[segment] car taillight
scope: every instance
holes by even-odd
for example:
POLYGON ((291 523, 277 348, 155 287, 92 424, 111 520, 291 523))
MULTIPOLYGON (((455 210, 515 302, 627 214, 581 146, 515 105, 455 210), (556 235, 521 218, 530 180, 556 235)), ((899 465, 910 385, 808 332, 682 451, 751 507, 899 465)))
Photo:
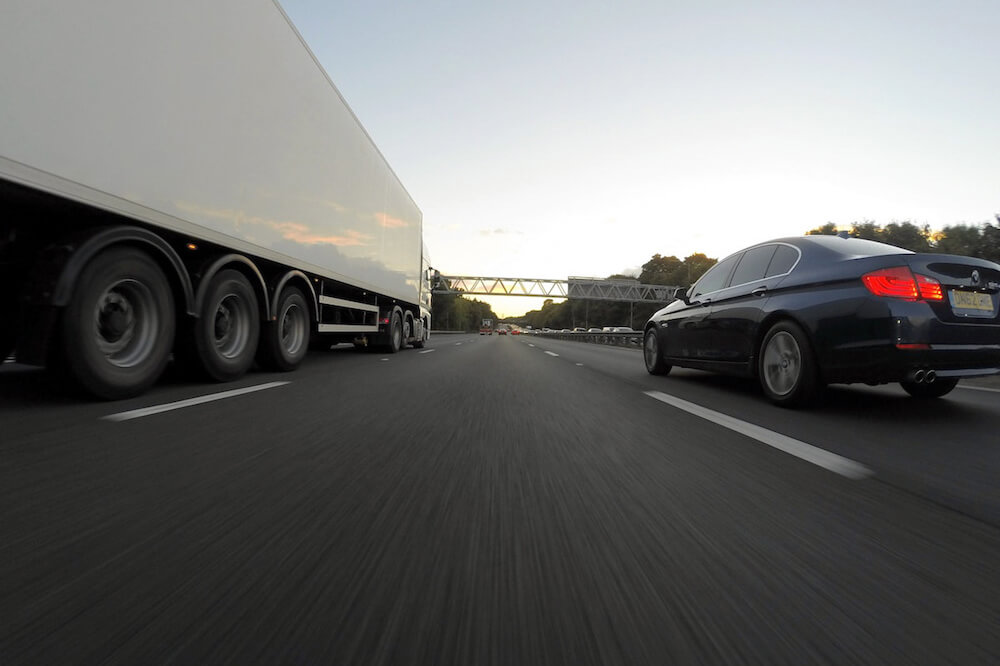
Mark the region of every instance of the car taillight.
POLYGON ((919 289, 920 295, 924 300, 930 300, 939 301, 944 299, 943 290, 940 282, 932 278, 919 274, 914 274, 919 289))
POLYGON ((875 295, 914 301, 923 299, 936 301, 943 300, 943 291, 939 281, 923 275, 915 274, 906 266, 901 266, 883 269, 865 274, 862 278, 864 285, 875 295))

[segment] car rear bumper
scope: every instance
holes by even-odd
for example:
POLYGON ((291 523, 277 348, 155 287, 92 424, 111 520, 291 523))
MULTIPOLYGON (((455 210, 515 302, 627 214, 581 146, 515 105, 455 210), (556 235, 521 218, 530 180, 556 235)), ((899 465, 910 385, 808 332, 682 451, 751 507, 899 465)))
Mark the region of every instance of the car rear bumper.
POLYGON ((824 380, 829 383, 860 382, 878 383, 910 380, 916 372, 933 370, 937 377, 968 377, 1000 374, 1000 326, 990 320, 941 321, 926 302, 886 301, 867 302, 858 310, 856 317, 842 320, 834 328, 837 334, 826 337, 819 345, 819 360, 824 380))
POLYGON ((893 343, 848 349, 842 349, 821 370, 824 380, 828 383, 866 382, 871 383, 896 382, 913 379, 915 373, 933 370, 938 378, 987 376, 1000 374, 1000 345, 965 345, 953 344, 929 345, 925 348, 901 348, 893 343))

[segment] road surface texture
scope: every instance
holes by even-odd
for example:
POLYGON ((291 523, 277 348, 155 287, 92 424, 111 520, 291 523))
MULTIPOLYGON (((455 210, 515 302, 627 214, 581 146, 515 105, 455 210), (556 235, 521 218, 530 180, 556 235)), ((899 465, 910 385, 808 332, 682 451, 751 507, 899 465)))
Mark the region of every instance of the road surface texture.
POLYGON ((142 398, 113 403, 90 402, 68 392, 34 369, 7 363, 0 372, 0 664, 838 664, 857 663, 996 664, 1000 660, 1000 392, 990 383, 964 384, 941 401, 914 402, 897 387, 834 387, 813 411, 790 411, 770 406, 754 383, 680 369, 666 378, 646 375, 640 351, 523 336, 439 335, 424 349, 386 355, 341 347, 311 355, 296 374, 253 373, 231 385, 196 384, 170 376, 142 398))

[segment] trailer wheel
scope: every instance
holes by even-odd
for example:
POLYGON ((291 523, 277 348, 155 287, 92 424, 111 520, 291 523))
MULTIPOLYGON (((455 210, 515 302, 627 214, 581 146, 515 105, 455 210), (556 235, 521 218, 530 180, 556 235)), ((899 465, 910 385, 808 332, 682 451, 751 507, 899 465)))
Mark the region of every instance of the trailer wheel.
POLYGON ((240 271, 225 269, 215 275, 209 285, 198 317, 192 328, 194 348, 201 367, 210 378, 221 382, 234 380, 245 374, 252 364, 256 353, 260 330, 257 299, 249 280, 240 271))
POLYGON ((97 255, 79 275, 71 301, 63 313, 60 326, 62 362, 72 378, 88 392, 103 399, 120 399, 138 395, 148 389, 160 376, 168 360, 174 339, 175 321, 173 298, 169 284, 162 270, 146 253, 125 247, 107 250, 97 255))
POLYGON ((277 319, 263 323, 259 351, 259 361, 267 368, 284 372, 291 371, 298 367, 304 359, 309 348, 310 330, 309 308, 302 292, 296 287, 285 288, 279 297, 277 319))
POLYGON ((394 311, 391 317, 389 331, 389 340, 386 349, 387 353, 395 353, 399 352, 403 345, 403 326, 402 319, 398 311, 394 311))
POLYGON ((404 324, 401 348, 403 348, 413 339, 413 324, 412 319, 407 315, 403 320, 404 324))

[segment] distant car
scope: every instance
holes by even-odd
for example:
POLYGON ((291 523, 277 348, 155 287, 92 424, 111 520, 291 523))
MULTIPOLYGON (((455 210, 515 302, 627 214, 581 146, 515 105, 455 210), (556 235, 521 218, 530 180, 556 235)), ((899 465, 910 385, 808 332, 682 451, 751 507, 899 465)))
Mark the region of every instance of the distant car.
POLYGON ((522 331, 519 329, 513 329, 511 332, 512 335, 518 335, 522 334, 522 331))
POLYGON ((612 327, 612 332, 621 333, 626 333, 635 332, 631 327, 623 326, 616 327, 612 327))
POLYGON ((826 384, 862 382, 873 384, 899 382, 904 390, 916 398, 936 398, 949 393, 963 377, 1000 374, 1000 265, 981 259, 945 254, 920 254, 885 244, 860 239, 817 235, 780 239, 756 245, 727 256, 704 274, 681 298, 655 313, 644 326, 644 358, 647 372, 664 376, 675 365, 758 378, 765 395, 775 403, 788 406, 810 403, 826 384))
POLYGON ((571 331, 574 333, 585 333, 586 329, 582 327, 576 327, 571 331))
POLYGON ((498 335, 504 336, 502 335, 507 335, 508 331, 505 329, 499 329, 498 331, 498 335))
POLYGON ((570 329, 566 328, 559 330, 560 333, 571 333, 572 331, 570 329))
POLYGON ((603 332, 601 328, 596 327, 592 327, 588 329, 587 330, 588 333, 598 333, 603 332))

